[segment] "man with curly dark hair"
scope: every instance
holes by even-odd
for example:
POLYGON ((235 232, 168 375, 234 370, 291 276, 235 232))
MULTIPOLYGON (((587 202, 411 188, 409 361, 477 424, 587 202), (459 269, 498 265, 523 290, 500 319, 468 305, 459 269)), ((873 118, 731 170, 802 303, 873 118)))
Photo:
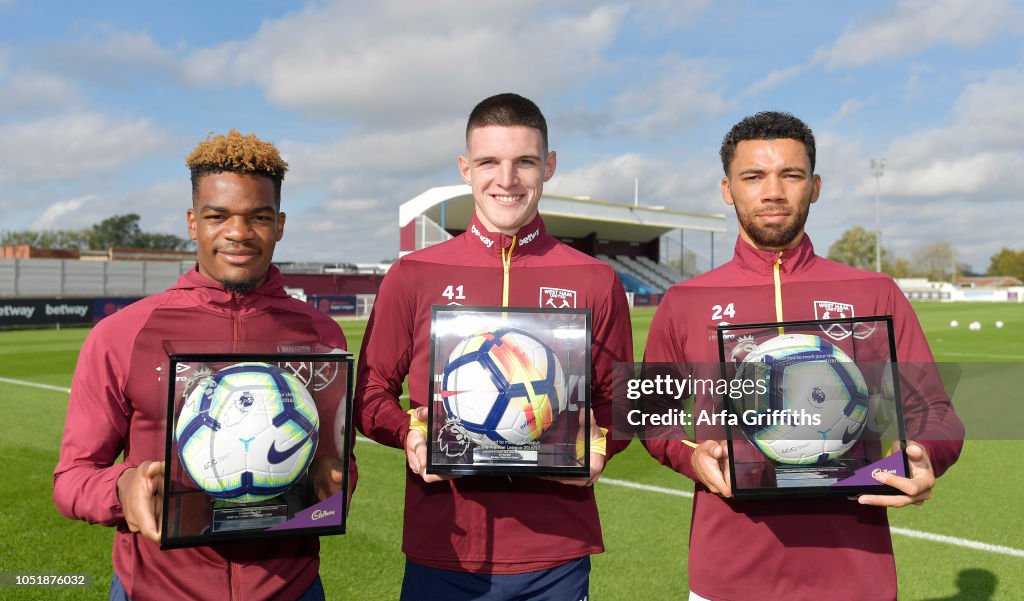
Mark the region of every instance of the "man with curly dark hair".
MULTIPOLYGON (((642 442, 654 458, 695 482, 688 571, 691 601, 786 600, 879 600, 896 598, 896 572, 885 508, 923 503, 930 498, 937 478, 958 460, 965 430, 943 391, 915 399, 916 407, 906 413, 928 418, 906 426, 916 437, 906 448, 910 471, 906 478, 878 470, 875 478, 901 494, 809 499, 734 499, 728 464, 728 447, 718 431, 697 429, 695 442, 684 432, 667 431, 642 442)), ((710 365, 719 359, 715 326, 819 319, 815 307, 824 302, 846 307, 850 316, 892 315, 896 328, 896 353, 901 362, 928 364, 934 359, 912 308, 891 277, 838 264, 816 255, 804 228, 811 203, 818 201, 823 182, 815 172, 815 142, 810 127, 789 113, 764 112, 742 119, 725 137, 720 151, 724 172, 720 184, 723 201, 735 209, 740 228, 732 260, 718 268, 669 288, 652 321, 644 358, 647 364, 710 365)), ((713 411, 711 398, 697 397, 696 411, 713 411)))
MULTIPOLYGON (((133 304, 98 323, 85 341, 74 375, 59 462, 54 473, 54 499, 62 515, 117 528, 113 554, 114 573, 110 599, 324 599, 319 574, 319 544, 316 536, 169 550, 159 549, 165 427, 168 361, 162 342, 186 338, 191 331, 202 340, 319 342, 343 350, 347 344, 338 324, 311 306, 289 297, 284 291, 281 273, 271 265, 274 249, 284 233, 285 215, 280 209, 281 184, 288 166, 271 143, 234 131, 204 140, 186 159, 192 180, 192 206, 187 209, 187 230, 197 245, 197 265, 171 288, 133 304)), ((319 451, 312 473, 317 494, 323 498, 340 492, 340 461, 319 451)), ((322 438, 320 449, 332 448, 322 438)), ((356 477, 353 460, 350 482, 356 477)))

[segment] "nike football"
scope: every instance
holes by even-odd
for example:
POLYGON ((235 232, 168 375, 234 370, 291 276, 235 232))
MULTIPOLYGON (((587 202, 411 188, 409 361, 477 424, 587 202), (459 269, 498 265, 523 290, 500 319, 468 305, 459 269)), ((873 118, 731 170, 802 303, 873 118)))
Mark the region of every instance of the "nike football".
POLYGON ((859 440, 867 419, 869 398, 865 380, 859 368, 845 352, 817 336, 806 334, 787 334, 772 338, 747 354, 738 368, 737 378, 764 382, 759 391, 734 400, 734 409, 742 418, 740 422, 745 436, 768 458, 782 464, 803 465, 827 463, 843 455, 859 440))
POLYGON ((318 414, 314 401, 305 387, 293 374, 266 363, 242 362, 218 371, 201 380, 188 395, 177 417, 175 433, 178 455, 186 473, 197 486, 211 496, 222 500, 240 503, 258 502, 276 496, 289 489, 306 471, 314 455, 318 439, 318 414))

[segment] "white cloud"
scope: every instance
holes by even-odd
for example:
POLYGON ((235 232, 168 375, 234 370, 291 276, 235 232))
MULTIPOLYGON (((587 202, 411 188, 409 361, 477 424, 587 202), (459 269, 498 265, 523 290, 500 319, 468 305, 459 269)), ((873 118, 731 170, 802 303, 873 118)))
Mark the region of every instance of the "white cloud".
POLYGON ((0 89, 4 90, 0 98, 0 111, 9 115, 13 113, 36 112, 71 106, 81 101, 81 95, 76 87, 69 81, 50 73, 33 69, 16 69, 11 66, 16 62, 12 57, 12 51, 7 47, 0 45, 0 89))
POLYGON ((556 171, 555 175, 545 187, 547 193, 589 197, 593 199, 624 203, 632 203, 634 195, 634 177, 643 179, 644 192, 643 199, 644 204, 649 204, 647 196, 648 188, 651 184, 650 175, 653 170, 652 160, 635 152, 621 155, 603 158, 588 164, 569 170, 556 171))
POLYGON ((968 85, 957 101, 953 113, 963 128, 964 139, 970 141, 973 148, 1009 148, 1024 149, 1024 138, 1020 135, 1024 128, 1024 111, 1019 103, 1024 96, 1024 69, 1007 69, 991 73, 982 81, 968 85))
POLYGON ((374 209, 362 211, 346 211, 323 208, 289 213, 285 236, 275 252, 275 258, 279 260, 298 260, 336 262, 376 260, 397 254, 397 210, 392 211, 381 205, 374 209), (388 218, 382 223, 377 217, 382 214, 388 218))
POLYGON ((170 233, 184 238, 188 237, 186 222, 186 211, 192 206, 191 183, 186 173, 179 178, 155 183, 142 189, 121 193, 107 208, 115 206, 120 208, 116 211, 109 212, 108 216, 115 214, 132 212, 140 215, 140 226, 144 231, 151 232, 170 233))
POLYGON ((111 171, 133 162, 157 150, 164 141, 164 136, 148 119, 129 117, 120 118, 94 113, 76 113, 49 117, 30 122, 11 123, 0 126, 0 182, 25 182, 68 178, 111 171))
POLYGON ((591 7, 581 14, 558 14, 555 7, 537 0, 504 6, 456 1, 411 3, 394 0, 370 3, 331 2, 324 6, 317 4, 273 21, 267 21, 251 38, 196 52, 186 61, 186 76, 195 83, 256 83, 273 103, 314 115, 350 118, 358 116, 363 123, 403 124, 428 122, 467 113, 472 104, 489 94, 513 89, 529 96, 553 95, 571 88, 584 75, 598 71, 602 63, 600 54, 613 40, 626 9, 613 6, 591 7))
POLYGON ((640 154, 630 153, 603 158, 574 169, 558 172, 544 189, 548 193, 590 197, 595 199, 632 204, 634 197, 634 178, 639 178, 639 200, 644 205, 660 205, 673 209, 716 213, 726 211, 720 198, 718 173, 722 171, 710 148, 701 158, 675 162, 663 159, 654 159, 640 154))
POLYGON ((1024 117, 1019 108, 1019 100, 1024 94, 1024 70, 1002 70, 989 74, 985 79, 967 86, 955 103, 946 126, 929 128, 893 140, 886 152, 894 179, 901 178, 893 192, 908 197, 930 197, 946 195, 966 195, 989 201, 1016 198, 1024 187, 1024 172, 1019 168, 1024 154, 1024 140, 1018 133, 1024 129, 1024 117))
POLYGON ((875 101, 875 97, 873 97, 866 102, 858 98, 851 98, 843 102, 834 115, 830 117, 830 120, 837 121, 845 119, 861 111, 868 103, 872 103, 875 101))
POLYGON ((41 59, 50 68, 64 73, 70 76, 106 82, 130 82, 135 79, 156 74, 173 73, 178 69, 177 59, 172 52, 162 47, 146 32, 134 32, 118 30, 108 25, 100 25, 96 31, 98 39, 91 39, 53 44, 43 51, 41 59))
POLYGON ((432 186, 455 183, 458 179, 453 154, 448 168, 430 176, 403 176, 391 177, 384 173, 369 175, 355 171, 349 171, 337 178, 324 191, 316 187, 296 191, 286 179, 284 207, 288 214, 287 233, 275 256, 282 260, 353 261, 375 261, 385 257, 392 257, 397 253, 398 239, 398 206, 432 186))
MULTIPOLYGON (((341 229, 334 221, 328 220, 322 220, 308 225, 309 230, 315 232, 329 232, 340 231, 341 229)), ((296 229, 293 227, 287 226, 290 231, 296 229)))
POLYGON ((415 177, 435 172, 449 165, 454 177, 457 156, 464 150, 464 132, 465 124, 463 120, 449 120, 425 127, 396 130, 362 131, 348 133, 329 144, 313 144, 284 140, 280 145, 282 153, 292 166, 288 180, 298 185, 321 181, 331 181, 343 174, 349 182, 354 178, 391 177, 415 177))
POLYGON ((243 79, 233 72, 233 58, 241 52, 244 47, 243 42, 231 41, 215 47, 197 49, 182 62, 181 67, 182 76, 185 81, 195 85, 217 85, 224 81, 239 82, 243 79))
POLYGON ((1004 33, 1021 31, 1024 20, 1024 13, 1016 0, 988 0, 982 3, 971 0, 901 0, 896 7, 867 21, 855 25, 844 31, 831 47, 820 48, 815 55, 815 62, 823 62, 829 68, 857 67, 885 60, 908 56, 940 44, 949 44, 959 48, 980 46, 994 40, 1004 33))
POLYGON ((808 67, 802 66, 793 66, 786 68, 773 70, 766 76, 756 81, 741 92, 742 97, 755 97, 799 76, 805 72, 808 67))
POLYGON ((651 136, 662 136, 668 133, 682 131, 724 112, 736 102, 726 100, 723 86, 719 80, 719 73, 709 61, 699 60, 688 60, 669 57, 663 60, 663 64, 652 81, 626 89, 614 101, 616 112, 621 118, 623 130, 631 134, 641 133, 651 136))
POLYGON ((115 215, 133 213, 140 215, 140 226, 144 232, 169 233, 185 238, 187 234, 185 214, 191 203, 191 188, 187 177, 179 180, 160 182, 140 188, 111 192, 94 192, 47 205, 26 229, 80 229, 90 226, 115 215))
POLYGON ((332 211, 342 212, 365 211, 379 207, 382 202, 378 199, 353 199, 333 200, 328 202, 327 207, 332 211))
POLYGON ((931 66, 926 64, 912 64, 909 68, 910 73, 904 88, 904 97, 908 100, 912 100, 922 96, 935 69, 931 66))
POLYGON ((36 221, 32 225, 29 230, 38 230, 57 229, 56 224, 65 214, 72 214, 78 211, 85 203, 94 201, 96 197, 92 194, 78 197, 65 201, 60 201, 50 205, 36 221))
POLYGON ((816 144, 816 160, 815 171, 823 177, 823 198, 838 196, 844 197, 863 182, 870 178, 868 153, 859 139, 824 129, 815 132, 816 144))
POLYGON ((34 112, 71 106, 81 102, 81 95, 74 85, 61 77, 39 71, 23 71, 4 76, 0 74, 0 86, 4 91, 0 98, 0 112, 10 113, 15 112, 34 112))
POLYGON ((891 170, 889 193, 901 197, 917 198, 940 197, 946 198, 967 197, 980 194, 990 197, 986 200, 998 200, 989 196, 997 191, 1003 194, 1024 189, 1024 178, 1019 167, 1024 163, 1024 153, 980 153, 962 156, 952 160, 936 160, 918 165, 898 163, 892 167, 902 170, 891 170))
POLYGON ((645 25, 649 30, 657 32, 674 29, 691 29, 695 27, 701 15, 706 12, 711 5, 710 0, 646 0, 631 7, 635 13, 635 17, 645 25))
POLYGON ((397 238, 397 229, 391 224, 387 225, 381 226, 374 230, 373 234, 375 237, 390 238, 397 238))

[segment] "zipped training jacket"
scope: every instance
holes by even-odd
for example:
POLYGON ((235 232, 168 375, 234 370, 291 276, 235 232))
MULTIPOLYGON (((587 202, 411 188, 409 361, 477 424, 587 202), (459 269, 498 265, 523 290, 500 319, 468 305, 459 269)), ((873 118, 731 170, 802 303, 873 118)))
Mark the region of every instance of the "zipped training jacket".
MULTIPOLYGON (((843 498, 728 500, 709 492, 697 479, 691 467, 692 448, 677 440, 644 440, 645 447, 657 460, 697 482, 692 516, 689 555, 689 588, 700 596, 717 601, 789 601, 810 600, 891 601, 897 597, 896 574, 886 510, 843 498)), ((859 270, 816 256, 806 235, 798 247, 780 252, 760 251, 739 238, 733 259, 719 268, 671 287, 652 320, 644 363, 718 363, 719 357, 715 328, 721 323, 735 324, 892 315, 899 363, 933 363, 933 356, 911 306, 893 280, 886 275, 859 270)), ((927 422, 908 425, 908 432, 926 448, 937 477, 958 459, 965 430, 940 386, 937 392, 915 402, 927 403, 927 412, 908 408, 908 420, 924 415, 927 422)))
MULTIPOLYGON (((490 232, 474 217, 468 231, 448 241, 404 256, 389 269, 376 299, 363 342, 357 378, 355 421, 359 430, 374 441, 403 449, 411 419, 398 402, 407 375, 412 408, 428 403, 431 306, 452 304, 521 307, 588 307, 593 310, 592 369, 592 405, 598 425, 610 429, 612 408, 612 363, 632 360, 631 326, 625 294, 617 275, 609 265, 579 252, 548 235, 539 216, 512 236, 490 232)), ((507 574, 540 570, 604 550, 593 487, 577 487, 531 477, 466 476, 430 485, 407 469, 403 549, 410 560, 421 565, 463 572, 507 574)), ((608 439, 607 458, 626 447, 629 441, 608 439)))
MULTIPOLYGON (((67 517, 118 528, 113 545, 113 566, 132 601, 152 599, 232 600, 295 599, 309 588, 318 573, 319 540, 315 536, 160 551, 158 544, 128 531, 117 494, 116 481, 125 470, 148 460, 164 460, 166 433, 166 409, 169 361, 162 344, 167 340, 194 340, 319 342, 334 348, 346 348, 345 337, 337 323, 311 306, 286 296, 280 272, 272 266, 266 284, 245 295, 231 293, 193 269, 168 290, 141 300, 99 322, 85 340, 73 378, 59 462, 54 473, 54 499, 60 512, 67 517), (115 463, 123 451, 124 462, 115 463)), ((356 478, 353 460, 350 478, 356 478)))

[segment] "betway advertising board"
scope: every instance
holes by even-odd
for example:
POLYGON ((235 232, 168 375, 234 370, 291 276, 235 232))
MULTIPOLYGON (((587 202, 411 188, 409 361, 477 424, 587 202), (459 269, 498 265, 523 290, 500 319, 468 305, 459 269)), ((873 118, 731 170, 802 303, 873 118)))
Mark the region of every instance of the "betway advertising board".
POLYGON ((76 324, 91 325, 93 300, 89 299, 0 299, 0 327, 29 327, 41 325, 64 324, 76 324))

